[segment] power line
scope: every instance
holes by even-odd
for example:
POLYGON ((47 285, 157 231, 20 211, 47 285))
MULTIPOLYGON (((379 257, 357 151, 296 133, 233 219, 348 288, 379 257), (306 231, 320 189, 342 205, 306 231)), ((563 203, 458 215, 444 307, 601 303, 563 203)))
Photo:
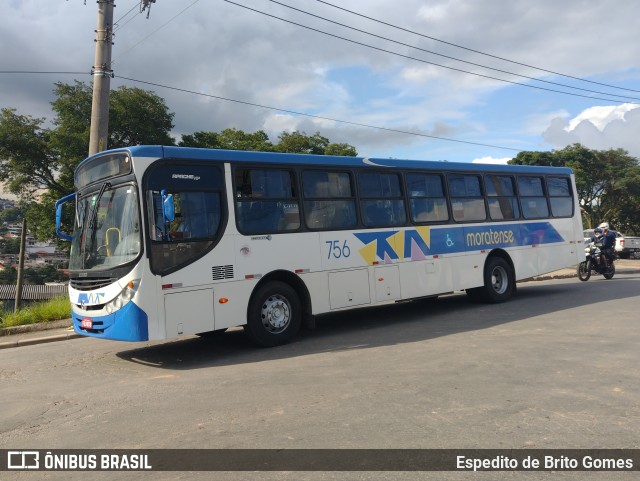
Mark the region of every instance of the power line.
POLYGON ((441 43, 489 57, 518 65, 523 66, 548 73, 584 82, 632 92, 640 92, 640 90, 632 89, 594 81, 570 75, 512 60, 502 57, 477 50, 457 44, 433 37, 408 29, 350 10, 328 2, 324 0, 315 0, 329 6, 378 23, 409 33, 441 43))
POLYGON ((119 59, 127 53, 136 47, 163 28, 183 13, 194 5, 201 0, 194 0, 194 1, 175 15, 166 22, 157 28, 149 34, 120 54, 119 56, 112 60, 112 65, 119 59))
POLYGON ((439 140, 459 143, 519 152, 521 149, 476 142, 468 141, 420 133, 368 124, 305 113, 266 105, 224 97, 172 86, 117 75, 114 77, 133 82, 167 89, 214 99, 255 107, 282 112, 294 115, 302 116, 335 122, 350 125, 415 136, 439 140))
POLYGON ((360 29, 338 22, 280 2, 276 0, 267 0, 271 2, 301 13, 323 20, 330 23, 362 33, 377 38, 427 53, 471 65, 518 77, 524 78, 535 81, 567 88, 577 90, 627 99, 640 100, 640 98, 626 96, 609 93, 582 88, 560 83, 541 79, 500 69, 454 57, 418 47, 360 29))
POLYGON ((136 4, 128 11, 118 19, 115 21, 114 22, 114 27, 121 21, 125 18, 132 12, 138 8, 139 2, 140 1, 136 0, 136 4))
POLYGON ((396 56, 447 69, 476 76, 524 87, 568 95, 578 97, 587 98, 591 100, 601 100, 609 102, 621 103, 640 104, 637 102, 630 102, 607 98, 591 96, 568 92, 512 81, 449 66, 428 61, 371 45, 327 32, 276 16, 229 0, 222 0, 228 3, 268 17, 272 18, 335 38, 396 56))

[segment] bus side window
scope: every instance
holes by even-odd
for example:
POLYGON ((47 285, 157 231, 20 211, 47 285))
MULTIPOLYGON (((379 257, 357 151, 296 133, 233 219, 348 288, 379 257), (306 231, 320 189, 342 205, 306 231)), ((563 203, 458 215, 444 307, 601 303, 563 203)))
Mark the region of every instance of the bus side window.
POLYGON ((524 176, 518 177, 518 186, 522 211, 524 217, 528 219, 545 218, 549 216, 549 211, 546 197, 545 197, 542 177, 524 176))
POLYGON ((441 176, 436 174, 409 173, 406 177, 410 207, 412 221, 416 223, 431 222, 440 222, 447 221, 449 217, 441 176))
POLYGON ((342 229, 354 227, 357 222, 354 196, 349 173, 343 172, 311 171, 306 171, 302 174, 304 198, 305 222, 310 229, 342 229))
POLYGON ((573 200, 572 191, 568 177, 547 177, 547 185, 552 215, 555 217, 571 217, 573 214, 573 200))
POLYGON ((368 227, 381 227, 400 226, 406 224, 406 214, 404 198, 402 194, 400 179, 397 174, 377 172, 360 172, 358 178, 359 182, 360 204, 364 225, 368 227))
POLYGON ((236 218, 239 231, 244 234, 272 233, 292 231, 297 230, 300 226, 299 206, 295 189, 294 173, 288 170, 276 169, 240 168, 235 171, 236 193, 236 218))
POLYGON ((474 175, 449 174, 449 188, 454 221, 464 222, 481 221, 486 220, 486 214, 485 201, 483 196, 479 177, 474 175))
POLYGON ((485 178, 485 186, 487 193, 490 216, 492 220, 499 220, 516 219, 520 218, 520 214, 517 199, 515 192, 514 180, 512 176, 496 175, 487 175, 485 178))

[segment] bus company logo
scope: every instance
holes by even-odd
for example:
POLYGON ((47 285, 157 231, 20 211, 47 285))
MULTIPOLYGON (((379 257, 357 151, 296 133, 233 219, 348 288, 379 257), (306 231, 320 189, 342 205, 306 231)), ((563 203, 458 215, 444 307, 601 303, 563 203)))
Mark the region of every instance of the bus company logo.
POLYGON ((39 458, 41 454, 37 451, 7 451, 7 469, 12 470, 24 470, 39 469, 40 465, 39 458))
POLYGON ((359 250, 360 254, 369 265, 372 265, 379 260, 389 264, 400 259, 409 259, 412 261, 424 260, 428 254, 432 254, 431 249, 431 232, 430 227, 419 227, 412 229, 393 231, 353 233, 365 246, 359 250))
POLYGON ((105 295, 104 293, 80 293, 78 296, 78 300, 76 304, 80 305, 84 309, 88 305, 96 305, 101 304, 103 299, 105 295))
POLYGON ((200 180, 201 177, 193 174, 172 174, 172 179, 188 180, 192 180, 196 181, 200 180))
POLYGON ((466 245, 469 247, 481 247, 497 245, 514 245, 516 242, 515 236, 513 230, 509 229, 497 230, 490 229, 476 232, 468 232, 466 235, 466 245))

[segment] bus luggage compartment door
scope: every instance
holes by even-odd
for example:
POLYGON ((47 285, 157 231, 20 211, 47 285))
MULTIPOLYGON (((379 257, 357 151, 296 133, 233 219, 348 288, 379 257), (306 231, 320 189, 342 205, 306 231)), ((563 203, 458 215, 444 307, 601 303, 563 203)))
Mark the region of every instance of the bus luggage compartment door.
POLYGON ((214 321, 214 293, 213 289, 200 289, 198 290, 184 291, 167 293, 164 297, 166 334, 167 338, 183 335, 194 334, 211 331, 215 330, 214 321))
POLYGON ((358 269, 339 272, 333 272, 329 273, 329 285, 330 309, 337 309, 369 304, 371 303, 369 281, 369 274, 368 269, 358 269))
POLYGON ((377 267, 374 269, 376 301, 380 302, 396 300, 400 299, 401 295, 400 290, 400 276, 398 266, 386 266, 384 267, 377 267))

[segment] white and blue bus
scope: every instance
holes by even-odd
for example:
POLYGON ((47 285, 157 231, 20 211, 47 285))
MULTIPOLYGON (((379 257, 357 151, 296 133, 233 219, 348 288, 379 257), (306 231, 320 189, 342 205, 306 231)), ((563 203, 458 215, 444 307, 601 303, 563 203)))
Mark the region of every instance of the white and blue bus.
POLYGON ((569 168, 538 167, 285 154, 153 146, 140 146, 101 152, 81 162, 75 173, 76 192, 58 201, 56 208, 57 233, 70 241, 70 298, 75 332, 92 337, 129 341, 158 340, 214 332, 241 325, 256 343, 270 347, 292 341, 303 324, 312 324, 317 314, 463 291, 476 301, 504 302, 514 295, 517 281, 579 263, 584 258, 581 219, 574 177, 569 168), (75 202, 73 233, 60 232, 64 203, 75 202))

